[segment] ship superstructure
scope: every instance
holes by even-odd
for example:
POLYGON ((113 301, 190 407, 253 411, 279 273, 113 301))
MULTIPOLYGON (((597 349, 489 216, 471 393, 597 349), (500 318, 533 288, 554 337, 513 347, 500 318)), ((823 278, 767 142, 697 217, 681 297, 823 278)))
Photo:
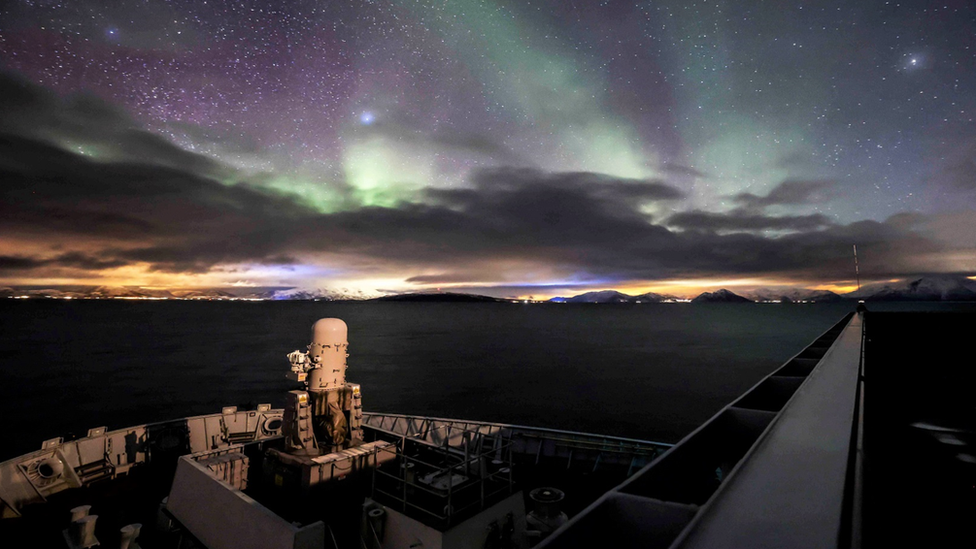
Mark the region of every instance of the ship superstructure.
POLYGON ((0 525, 0 535, 27 540, 32 547, 83 547, 123 544, 123 528, 129 541, 148 538, 153 547, 253 548, 392 547, 531 547, 568 520, 563 508, 579 510, 597 495, 650 462, 670 446, 662 443, 510 425, 362 412, 362 387, 346 380, 348 349, 346 324, 338 319, 322 319, 315 323, 307 350, 290 352, 288 378, 302 386, 287 393, 283 410, 261 403, 254 411, 225 406, 219 413, 121 429, 93 428, 85 438, 69 441, 58 438, 43 442, 42 449, 0 464, 0 499, 4 520, 0 525), (572 485, 569 499, 560 488, 538 484, 552 481, 572 485))
POLYGON ((46 440, 40 450, 0 463, 0 537, 7 547, 104 547, 251 548, 348 548, 661 547, 838 547, 887 546, 894 541, 884 517, 899 516, 901 536, 914 541, 972 539, 962 519, 976 510, 976 462, 971 401, 966 400, 974 371, 948 362, 963 348, 960 327, 973 326, 973 315, 901 316, 861 312, 846 317, 676 445, 573 432, 481 422, 362 412, 362 388, 346 381, 347 329, 338 318, 317 321, 307 351, 288 354, 292 379, 303 386, 288 393, 284 410, 263 404, 250 411, 227 406, 219 413, 115 430, 98 427, 79 440, 46 440), (912 382, 926 356, 939 358, 937 372, 912 382), (898 452, 925 467, 915 467, 893 458, 898 452), (897 475, 905 481, 894 485, 886 475, 897 475))

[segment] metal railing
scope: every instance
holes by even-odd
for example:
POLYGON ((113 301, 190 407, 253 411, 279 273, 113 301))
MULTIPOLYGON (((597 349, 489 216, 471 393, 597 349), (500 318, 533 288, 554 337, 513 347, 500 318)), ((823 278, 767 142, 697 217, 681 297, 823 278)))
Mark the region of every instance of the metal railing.
MULTIPOLYGON (((478 430, 453 428, 454 434, 459 432, 462 442, 461 448, 449 446, 450 436, 444 436, 444 445, 434 445, 422 439, 401 435, 396 445, 380 450, 396 453, 396 474, 377 467, 373 468, 372 495, 391 507, 398 507, 404 513, 417 512, 440 526, 449 527, 460 515, 466 515, 473 510, 481 510, 497 501, 498 496, 514 494, 514 480, 512 470, 512 443, 497 432, 491 436, 478 430), (432 481, 438 478, 446 479, 446 491, 417 481, 419 475, 432 481), (420 457, 424 453, 440 456, 442 463, 432 463, 420 457), (460 475, 465 479, 456 484, 454 475, 460 475), (409 445, 417 445, 412 450, 409 445)), ((439 426, 432 428, 438 430, 451 427, 439 426)))
POLYGON ((376 430, 390 436, 420 440, 435 445, 445 445, 451 448, 460 448, 463 443, 463 433, 476 432, 484 436, 500 436, 509 442, 516 461, 520 463, 531 461, 538 465, 543 458, 551 460, 565 459, 566 469, 586 465, 594 472, 601 467, 626 467, 628 476, 638 469, 654 460, 673 445, 665 443, 552 429, 494 423, 392 414, 368 413, 364 415, 364 428, 376 430))

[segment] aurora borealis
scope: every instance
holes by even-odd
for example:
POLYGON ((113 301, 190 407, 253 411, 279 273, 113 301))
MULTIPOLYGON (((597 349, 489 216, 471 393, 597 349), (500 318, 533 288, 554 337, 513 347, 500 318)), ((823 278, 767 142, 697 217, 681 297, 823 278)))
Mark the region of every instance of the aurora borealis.
POLYGON ((927 273, 976 274, 976 7, 967 2, 805 2, 716 1, 626 2, 455 0, 240 2, 211 1, 50 1, 6 2, 0 12, 0 285, 104 284, 189 287, 242 285, 357 288, 367 292, 449 288, 495 295, 548 295, 593 289, 707 288, 722 285, 795 285, 844 288, 853 286, 852 244, 858 244, 862 276, 873 281, 927 273))

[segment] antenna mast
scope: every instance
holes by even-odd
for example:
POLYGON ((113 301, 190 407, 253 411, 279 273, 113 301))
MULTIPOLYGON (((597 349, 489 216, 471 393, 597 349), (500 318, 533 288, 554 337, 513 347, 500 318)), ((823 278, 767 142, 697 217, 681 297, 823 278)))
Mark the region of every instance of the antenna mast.
POLYGON ((853 244, 853 253, 854 257, 855 271, 858 292, 860 289, 859 274, 859 270, 857 254, 856 244, 853 244))

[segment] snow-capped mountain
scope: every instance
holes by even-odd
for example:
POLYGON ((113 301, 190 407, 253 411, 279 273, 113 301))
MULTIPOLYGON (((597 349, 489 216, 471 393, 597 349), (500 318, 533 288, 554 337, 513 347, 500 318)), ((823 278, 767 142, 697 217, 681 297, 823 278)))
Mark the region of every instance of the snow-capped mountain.
POLYGON ((865 286, 860 289, 844 296, 871 301, 893 300, 904 301, 976 301, 976 282, 962 276, 940 275, 933 275, 907 279, 902 281, 873 284, 865 286))
POLYGON ((290 288, 288 289, 275 290, 264 295, 264 299, 279 300, 310 300, 331 301, 354 300, 364 300, 376 297, 360 290, 350 290, 346 288, 335 289, 313 288, 290 288))
POLYGON ((758 302, 782 302, 786 303, 795 302, 812 302, 817 303, 842 301, 843 297, 833 292, 826 290, 819 290, 790 288, 780 289, 760 288, 748 292, 744 292, 743 295, 758 302))
POLYGON ((556 297, 549 300, 553 302, 576 303, 655 303, 677 298, 649 292, 644 294, 634 296, 613 290, 604 290, 583 293, 572 297, 556 297))

